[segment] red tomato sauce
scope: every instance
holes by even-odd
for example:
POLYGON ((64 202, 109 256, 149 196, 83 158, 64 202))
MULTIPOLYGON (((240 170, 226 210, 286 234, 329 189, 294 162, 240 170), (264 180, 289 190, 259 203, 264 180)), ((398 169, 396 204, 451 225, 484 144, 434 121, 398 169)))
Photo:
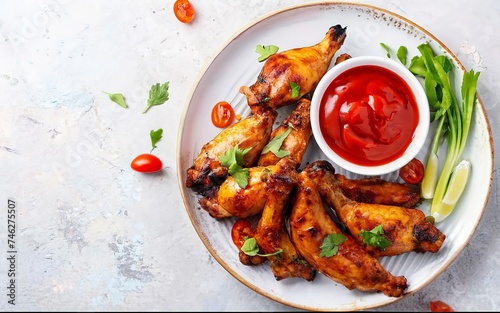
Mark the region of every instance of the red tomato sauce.
POLYGON ((410 144, 419 120, 419 113, 415 97, 407 83, 395 73, 381 67, 369 65, 362 65, 349 70, 338 76, 328 87, 321 101, 319 121, 320 127, 327 143, 338 155, 355 164, 375 166, 389 163, 402 155, 410 144))

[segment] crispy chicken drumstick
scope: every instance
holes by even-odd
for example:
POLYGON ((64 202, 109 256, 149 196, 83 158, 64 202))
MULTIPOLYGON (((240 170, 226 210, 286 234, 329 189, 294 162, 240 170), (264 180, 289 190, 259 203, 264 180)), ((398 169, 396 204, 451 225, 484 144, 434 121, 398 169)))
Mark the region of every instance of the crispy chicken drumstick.
POLYGON ((296 181, 292 179, 291 173, 295 171, 297 163, 289 158, 285 157, 278 162, 276 171, 270 178, 267 184, 266 191, 266 201, 265 206, 255 232, 255 238, 258 245, 263 252, 267 254, 272 254, 281 249, 281 253, 277 255, 272 255, 267 257, 271 264, 271 268, 276 280, 280 280, 291 277, 299 277, 311 282, 316 274, 316 270, 299 255, 289 236, 285 220, 286 212, 291 196, 297 185, 296 181))
POLYGON ((319 81, 329 68, 332 59, 334 55, 340 48, 343 44, 346 37, 346 28, 339 25, 334 25, 328 30, 325 36, 320 42, 313 46, 297 48, 288 50, 271 55, 265 62, 257 79, 253 85, 240 87, 240 93, 246 96, 248 104, 252 111, 256 110, 260 107, 265 106, 276 109, 294 103, 308 93, 314 91, 319 81), (296 83, 299 87, 299 93, 297 97, 292 97, 290 82, 296 83))
POLYGON ((263 108, 257 112, 223 130, 210 141, 204 145, 195 160, 193 165, 187 170, 186 186, 203 195, 210 191, 213 187, 221 184, 228 175, 227 169, 220 164, 219 159, 226 151, 237 146, 241 149, 252 148, 244 157, 245 167, 251 167, 258 159, 264 146, 268 143, 277 114, 275 110, 268 108, 263 108))

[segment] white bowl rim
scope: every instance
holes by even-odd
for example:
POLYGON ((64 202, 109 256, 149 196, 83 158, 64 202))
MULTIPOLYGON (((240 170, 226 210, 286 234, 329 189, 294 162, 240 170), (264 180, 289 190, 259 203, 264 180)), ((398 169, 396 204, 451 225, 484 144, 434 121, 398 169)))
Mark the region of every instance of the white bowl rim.
POLYGON ((378 56, 355 56, 340 63, 334 66, 322 77, 314 91, 311 101, 311 124, 313 135, 321 151, 335 164, 348 171, 362 175, 376 176, 390 173, 398 170, 417 156, 426 141, 430 125, 430 111, 427 97, 424 88, 416 76, 411 72, 402 64, 392 59, 378 56), (349 69, 365 65, 373 65, 383 67, 392 71, 398 75, 407 82, 415 97, 419 111, 419 122, 414 132, 414 138, 402 156, 386 164, 374 166, 364 166, 353 163, 337 155, 327 144, 321 132, 319 125, 319 109, 322 98, 325 91, 332 81, 339 75, 349 69))

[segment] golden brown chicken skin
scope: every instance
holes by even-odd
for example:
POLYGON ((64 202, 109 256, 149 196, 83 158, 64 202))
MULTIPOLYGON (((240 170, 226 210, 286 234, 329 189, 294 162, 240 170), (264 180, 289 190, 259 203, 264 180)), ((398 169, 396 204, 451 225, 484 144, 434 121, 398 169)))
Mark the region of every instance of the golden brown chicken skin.
POLYGON ((211 217, 220 219, 234 216, 244 218, 262 213, 266 200, 266 186, 269 179, 275 169, 275 166, 258 166, 249 168, 249 176, 247 185, 244 189, 240 187, 232 176, 228 176, 224 182, 220 186, 215 193, 201 198, 199 202, 202 208, 206 210, 211 217))
POLYGON ((436 252, 441 248, 446 236, 431 223, 425 221, 425 215, 421 210, 390 205, 373 204, 357 202, 350 199, 344 194, 339 183, 335 178, 333 166, 327 161, 320 160, 309 164, 303 169, 303 173, 307 174, 314 183, 325 202, 334 209, 339 220, 344 224, 355 239, 366 248, 369 253, 377 257, 382 256, 391 256, 413 251, 418 252, 436 252), (378 225, 382 226, 385 238, 392 244, 384 249, 364 244, 360 234, 363 230, 370 231, 378 225))
MULTIPOLYGON (((294 110, 283 120, 281 124, 272 131, 270 140, 282 135, 288 131, 289 127, 292 127, 290 132, 283 141, 280 149, 286 151, 289 157, 296 161, 299 165, 301 164, 309 143, 312 132, 310 120, 310 108, 311 100, 303 98, 298 101, 294 110)), ((261 166, 273 165, 279 162, 280 158, 271 151, 265 153, 263 152, 260 157, 257 164, 261 166)))
POLYGON ((193 165, 187 170, 186 186, 203 195, 210 191, 213 187, 221 184, 228 175, 227 168, 221 165, 219 161, 220 156, 224 155, 228 150, 237 146, 241 149, 252 148, 244 157, 245 162, 244 167, 251 167, 259 158, 263 148, 268 142, 273 128, 273 124, 277 116, 277 112, 269 108, 262 108, 262 109, 246 118, 226 128, 219 133, 210 141, 203 146, 200 152, 194 161, 193 165))
POLYGON ((315 185, 304 171, 298 175, 299 184, 291 212, 290 221, 290 230, 292 241, 299 252, 313 267, 331 279, 346 286, 349 290, 356 289, 363 291, 373 291, 382 292, 389 297, 398 297, 403 295, 408 285, 405 276, 394 276, 389 272, 354 239, 349 235, 342 232, 325 210, 320 194, 315 185), (320 255, 322 251, 321 247, 325 238, 331 234, 341 234, 345 235, 345 241, 338 246, 338 252, 334 255, 329 257, 320 255))
POLYGON ((254 84, 250 86, 240 86, 240 92, 247 98, 247 102, 253 112, 259 107, 266 106, 276 109, 296 102, 296 101, 314 90, 322 77, 328 69, 334 55, 340 48, 343 44, 346 37, 346 28, 339 25, 335 25, 328 30, 325 36, 320 42, 313 46, 297 48, 288 50, 271 55, 265 62, 254 84), (292 96, 291 81, 299 86, 299 92, 297 96, 292 96))
POLYGON ((286 212, 290 198, 297 185, 296 181, 291 177, 290 173, 294 172, 296 167, 296 162, 288 158, 284 158, 278 163, 276 172, 272 175, 267 184, 266 193, 266 202, 255 232, 255 239, 260 249, 266 254, 272 254, 280 250, 283 251, 277 255, 271 255, 267 257, 270 263, 273 274, 278 281, 286 278, 295 277, 303 278, 308 281, 312 281, 316 274, 316 270, 299 255, 289 236, 285 220, 286 212))
POLYGON ((376 177, 371 177, 356 179, 350 179, 341 174, 335 173, 335 178, 341 186, 343 190, 350 199, 360 202, 393 205, 405 207, 414 207, 421 199, 419 189, 417 185, 401 184, 401 183, 384 180, 376 177))

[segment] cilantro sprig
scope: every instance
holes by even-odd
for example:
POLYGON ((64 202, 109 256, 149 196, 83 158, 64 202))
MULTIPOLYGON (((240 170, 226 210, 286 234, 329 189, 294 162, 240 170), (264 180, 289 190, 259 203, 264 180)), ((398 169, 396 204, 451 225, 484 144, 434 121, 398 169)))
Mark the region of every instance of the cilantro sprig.
POLYGON ((241 252, 242 250, 246 255, 253 256, 260 256, 265 257, 269 256, 280 255, 283 251, 283 249, 278 249, 276 252, 267 254, 259 254, 259 248, 255 238, 244 237, 245 241, 241 248, 241 252))
POLYGON ((251 150, 251 146, 245 149, 240 149, 238 145, 226 151, 224 155, 220 156, 219 159, 221 165, 228 168, 228 172, 236 181, 241 188, 245 188, 248 184, 249 172, 248 168, 243 167, 245 164, 244 157, 246 153, 251 150))
POLYGON ((168 93, 169 86, 169 82, 162 83, 164 84, 157 83, 151 86, 149 93, 149 97, 147 101, 147 105, 143 112, 141 113, 145 113, 153 106, 155 106, 160 105, 166 102, 169 98, 169 91, 168 93))
POLYGON ((272 55, 276 53, 279 49, 279 47, 274 45, 266 45, 268 46, 261 45, 257 45, 255 51, 256 52, 260 55, 258 59, 259 62, 262 62, 266 60, 272 55))
POLYGON ((339 245, 343 243, 346 239, 346 237, 342 234, 330 234, 326 236, 325 237, 321 246, 320 245, 321 250, 320 257, 331 257, 337 254, 338 253, 339 245))
POLYGON ((391 242, 383 236, 384 232, 384 231, 381 224, 379 224, 371 230, 370 231, 362 230, 359 235, 363 238, 363 242, 368 245, 379 248, 383 250, 391 245, 391 242))

